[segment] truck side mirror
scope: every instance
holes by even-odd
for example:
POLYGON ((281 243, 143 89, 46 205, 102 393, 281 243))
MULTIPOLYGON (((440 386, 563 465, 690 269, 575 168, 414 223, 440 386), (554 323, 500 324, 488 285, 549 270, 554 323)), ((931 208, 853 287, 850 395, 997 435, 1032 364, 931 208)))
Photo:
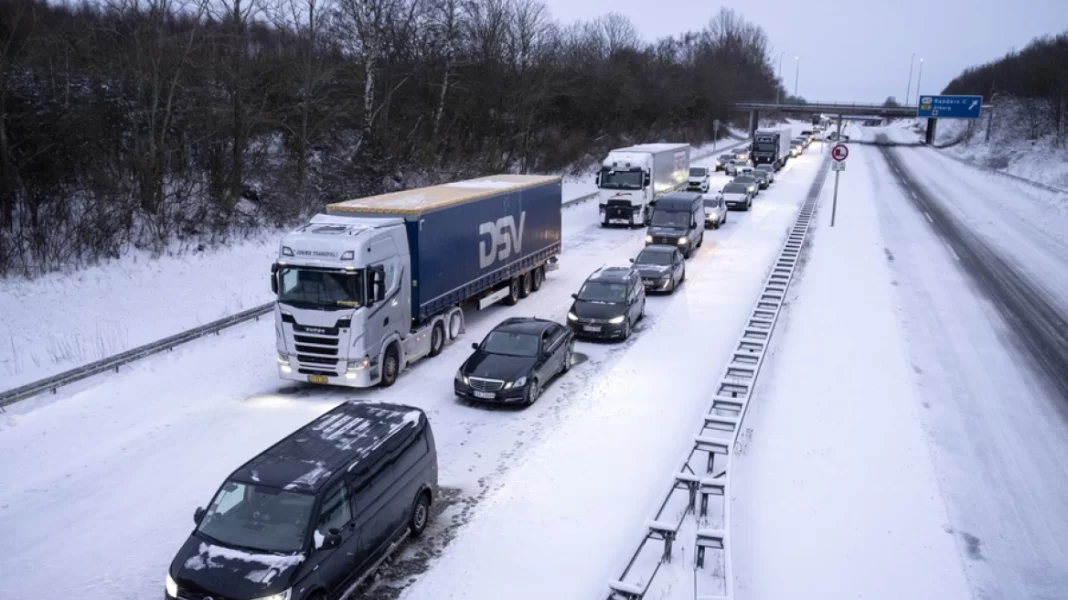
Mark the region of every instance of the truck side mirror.
POLYGON ((206 511, 203 507, 199 507, 195 509, 194 518, 194 522, 199 525, 202 520, 204 516, 206 511))
POLYGON ((601 178, 601 174, 602 173, 598 172, 595 175, 595 185, 599 186, 600 184, 601 178))
POLYGON ((368 296, 369 300, 368 305, 372 305, 377 302, 384 300, 385 294, 385 269, 381 266, 377 266, 369 268, 370 282, 370 293, 368 296))
POLYGON ((651 176, 647 173, 646 172, 643 176, 643 187, 647 187, 650 185, 651 181, 651 176))
POLYGON ((278 291, 278 283, 277 278, 278 264, 273 262, 270 268, 271 276, 271 289, 273 294, 277 295, 278 291))

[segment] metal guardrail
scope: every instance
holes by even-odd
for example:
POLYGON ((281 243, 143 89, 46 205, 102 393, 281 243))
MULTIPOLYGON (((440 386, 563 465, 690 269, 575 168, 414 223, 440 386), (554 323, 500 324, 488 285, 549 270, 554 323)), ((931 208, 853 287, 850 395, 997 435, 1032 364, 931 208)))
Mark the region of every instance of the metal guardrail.
MULTIPOLYGON (((273 310, 273 301, 235 314, 154 342, 149 343, 121 353, 0 393, 0 410, 13 403, 33 397, 46 392, 56 393, 59 388, 108 371, 118 371, 119 367, 152 355, 168 351, 177 346, 251 320, 255 320, 273 310)), ((562 207, 572 206, 596 197, 598 193, 594 192, 562 202, 562 207)), ((716 152, 728 150, 741 144, 732 144, 692 159, 697 160, 710 156, 716 152)))
MULTIPOLYGON (((947 152, 941 152, 944 156, 966 165, 980 170, 984 172, 993 174, 1011 179, 1031 186, 1046 191, 1068 195, 1068 190, 1060 188, 1032 180, 1000 170, 984 166, 953 155, 947 152)), ((935 148, 941 150, 941 147, 935 148)))
POLYGON ((671 488, 654 516, 646 525, 645 535, 618 579, 608 583, 607 600, 644 600, 647 596, 661 598, 674 586, 692 587, 695 600, 728 600, 733 597, 733 568, 730 543, 730 499, 732 455, 737 451, 742 425, 782 307, 800 257, 830 165, 829 156, 822 164, 745 326, 723 371, 708 411, 681 468, 672 474, 671 488), (656 575, 671 571, 670 582, 656 575), (685 549, 676 553, 676 544, 685 549))

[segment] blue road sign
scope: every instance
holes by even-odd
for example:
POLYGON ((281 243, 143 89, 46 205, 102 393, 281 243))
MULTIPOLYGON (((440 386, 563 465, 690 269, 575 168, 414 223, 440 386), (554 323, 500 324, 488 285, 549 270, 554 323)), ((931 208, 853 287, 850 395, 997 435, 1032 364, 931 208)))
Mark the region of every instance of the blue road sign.
POLYGON ((975 119, 979 118, 983 102, 983 97, 979 95, 920 95, 917 113, 917 118, 938 118, 975 119))

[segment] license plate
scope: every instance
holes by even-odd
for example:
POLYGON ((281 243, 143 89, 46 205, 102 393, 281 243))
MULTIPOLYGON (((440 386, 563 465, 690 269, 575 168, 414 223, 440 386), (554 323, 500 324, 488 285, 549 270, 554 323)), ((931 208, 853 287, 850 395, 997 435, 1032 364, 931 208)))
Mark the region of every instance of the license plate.
POLYGON ((474 391, 473 394, 476 398, 485 399, 495 399, 495 394, 491 392, 474 391))
POLYGON ((308 381, 312 383, 323 384, 328 384, 328 377, 319 375, 308 375, 308 381))
POLYGON ((600 332, 602 328, 600 326, 588 325, 583 327, 585 331, 594 332, 600 332))

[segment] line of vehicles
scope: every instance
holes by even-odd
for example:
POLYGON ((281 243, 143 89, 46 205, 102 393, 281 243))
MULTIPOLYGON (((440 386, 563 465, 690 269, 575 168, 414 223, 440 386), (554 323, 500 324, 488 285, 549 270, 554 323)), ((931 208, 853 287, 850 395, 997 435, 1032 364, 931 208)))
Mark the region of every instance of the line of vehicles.
MULTIPOLYGON (((437 354, 464 332, 464 309, 482 309, 500 300, 513 305, 541 288, 547 272, 557 268, 561 244, 562 179, 535 175, 498 175, 331 204, 325 212, 282 238, 269 282, 276 295, 275 313, 279 376, 284 379, 360 388, 392 385, 405 366, 437 354)), ((172 562, 164 579, 167 600, 330 600, 349 597, 406 539, 420 536, 428 526, 439 486, 437 454, 431 425, 422 409, 389 403, 345 402, 289 435, 230 473, 206 507, 194 511, 194 528, 172 562)), ((645 315, 647 293, 673 293, 686 281, 686 263, 703 245, 706 230, 726 222, 728 208, 748 209, 754 196, 774 180, 775 161, 746 169, 714 197, 708 194, 707 172, 690 178, 688 145, 654 144, 672 149, 646 155, 650 180, 661 154, 682 152, 684 168, 674 185, 697 189, 665 192, 652 198, 645 247, 627 265, 603 267, 591 274, 572 297, 565 323, 530 317, 510 317, 496 324, 455 372, 454 396, 467 401, 528 406, 536 402, 548 384, 573 369, 577 339, 626 341, 645 315), (735 185, 745 187, 745 204, 738 204, 728 192, 735 185)))

